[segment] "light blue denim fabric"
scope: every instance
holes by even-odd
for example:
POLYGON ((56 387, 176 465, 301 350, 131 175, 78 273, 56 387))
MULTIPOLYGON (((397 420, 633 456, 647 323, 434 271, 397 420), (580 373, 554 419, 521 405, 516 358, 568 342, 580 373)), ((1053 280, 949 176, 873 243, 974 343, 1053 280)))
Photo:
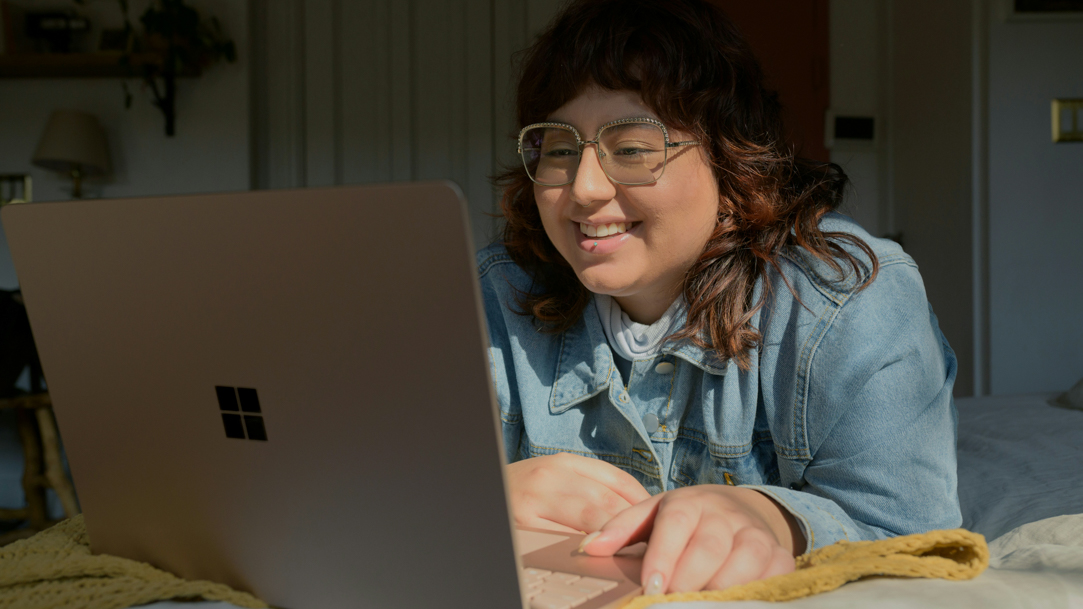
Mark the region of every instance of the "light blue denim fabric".
POLYGON ((633 362, 631 379, 621 379, 592 301, 577 324, 562 334, 542 333, 532 317, 518 314, 517 293, 532 290, 532 278, 515 264, 500 244, 485 248, 477 256, 490 342, 490 359, 509 461, 564 452, 602 459, 634 475, 653 494, 693 484, 732 484, 754 488, 774 498, 797 518, 811 550, 842 540, 864 540, 961 526, 956 473, 956 412, 951 398, 957 360, 939 329, 914 261, 893 242, 872 237, 846 216, 831 213, 821 224, 822 230, 853 233, 870 245, 880 261, 879 275, 865 290, 855 291, 856 275, 840 279, 827 265, 803 250, 789 251, 780 262, 782 273, 770 274, 767 306, 752 320, 764 338, 746 372, 731 361, 719 362, 688 341, 668 342, 657 357, 633 362), (654 414, 661 424, 650 434, 642 422, 646 414, 654 414))

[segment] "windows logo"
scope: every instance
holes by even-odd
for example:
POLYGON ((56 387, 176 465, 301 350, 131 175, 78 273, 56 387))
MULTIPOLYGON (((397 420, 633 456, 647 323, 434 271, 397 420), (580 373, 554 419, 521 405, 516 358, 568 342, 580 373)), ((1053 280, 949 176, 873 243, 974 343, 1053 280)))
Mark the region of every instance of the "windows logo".
POLYGON ((239 387, 216 386, 215 389, 227 438, 267 441, 267 436, 256 389, 239 387))

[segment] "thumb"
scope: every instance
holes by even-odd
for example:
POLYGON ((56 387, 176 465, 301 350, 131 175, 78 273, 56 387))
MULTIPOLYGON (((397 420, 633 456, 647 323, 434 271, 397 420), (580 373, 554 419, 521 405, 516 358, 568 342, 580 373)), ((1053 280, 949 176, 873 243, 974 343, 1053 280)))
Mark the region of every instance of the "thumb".
POLYGON ((597 531, 586 536, 580 544, 579 551, 592 556, 611 556, 624 547, 649 540, 660 501, 665 493, 661 493, 644 501, 629 507, 612 518, 597 531))

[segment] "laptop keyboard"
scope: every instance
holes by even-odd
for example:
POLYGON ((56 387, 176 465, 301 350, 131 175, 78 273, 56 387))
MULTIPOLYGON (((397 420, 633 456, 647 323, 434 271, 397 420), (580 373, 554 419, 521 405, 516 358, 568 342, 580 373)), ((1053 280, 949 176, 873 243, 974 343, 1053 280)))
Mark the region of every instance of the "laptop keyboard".
POLYGON ((530 609, 569 609, 580 605, 619 585, 616 581, 587 577, 535 568, 525 568, 523 580, 526 587, 526 595, 530 602, 530 609))

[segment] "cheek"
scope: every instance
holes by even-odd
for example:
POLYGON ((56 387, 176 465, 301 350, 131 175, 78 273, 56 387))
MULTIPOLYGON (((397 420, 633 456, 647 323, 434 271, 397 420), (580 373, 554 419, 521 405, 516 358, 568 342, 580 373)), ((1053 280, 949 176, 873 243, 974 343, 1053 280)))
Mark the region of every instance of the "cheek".
POLYGON ((555 243, 554 234, 560 222, 559 213, 559 193, 553 192, 553 189, 543 189, 535 188, 535 202, 544 228, 551 241, 555 243))
POLYGON ((718 186, 710 169, 706 166, 697 168, 693 178, 686 183, 693 186, 689 189, 686 200, 689 207, 689 236, 699 237, 705 243, 713 232, 717 223, 720 205, 720 195, 718 186))

